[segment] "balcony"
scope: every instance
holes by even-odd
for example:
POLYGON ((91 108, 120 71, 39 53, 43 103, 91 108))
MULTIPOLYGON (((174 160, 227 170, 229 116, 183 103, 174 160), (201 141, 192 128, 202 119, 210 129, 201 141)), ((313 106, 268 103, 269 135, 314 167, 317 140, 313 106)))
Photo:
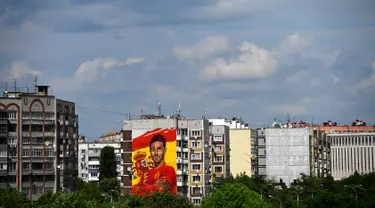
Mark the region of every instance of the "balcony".
MULTIPOLYGON (((55 132, 41 132, 33 131, 35 132, 31 132, 31 137, 43 137, 43 135, 46 137, 53 137, 55 136, 55 132)), ((24 137, 30 137, 30 133, 28 132, 23 132, 22 135, 24 137)))

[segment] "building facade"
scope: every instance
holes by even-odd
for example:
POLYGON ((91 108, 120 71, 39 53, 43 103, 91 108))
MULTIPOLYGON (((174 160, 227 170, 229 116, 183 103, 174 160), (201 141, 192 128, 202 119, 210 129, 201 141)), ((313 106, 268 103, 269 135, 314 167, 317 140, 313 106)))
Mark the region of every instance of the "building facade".
POLYGON ((299 178, 301 173, 308 175, 310 175, 310 144, 309 139, 310 133, 310 129, 306 128, 292 128, 288 129, 278 128, 269 128, 265 130, 265 156, 266 154, 265 163, 266 164, 265 171, 267 179, 275 180, 276 182, 281 180, 288 185, 296 179, 299 178))
POLYGON ((135 138, 150 130, 157 128, 176 128, 176 138, 177 186, 178 192, 186 196, 195 204, 199 204, 204 196, 209 195, 212 181, 212 177, 226 176, 230 170, 229 164, 225 164, 229 157, 229 129, 225 126, 210 126, 209 120, 203 119, 187 119, 178 115, 173 115, 169 117, 150 115, 142 115, 141 119, 125 120, 123 124, 124 138, 124 174, 123 178, 124 184, 124 192, 131 193, 131 141, 135 138), (214 144, 219 144, 222 150, 216 149, 219 157, 214 157, 214 144), (219 171, 217 175, 212 174, 215 170, 219 171), (215 138, 218 140, 220 135, 221 140, 216 142, 215 138), (215 132, 215 136, 210 132, 215 132), (216 161, 213 166, 212 161, 216 161))
POLYGON ((255 130, 249 128, 249 125, 241 119, 236 117, 231 118, 233 119, 208 119, 214 126, 226 125, 225 126, 229 127, 229 149, 228 153, 230 154, 230 174, 234 176, 244 173, 249 176, 255 174, 256 170, 256 162, 257 152, 255 146, 256 143, 255 138, 255 130))
POLYGON ((211 181, 213 181, 217 178, 230 176, 231 172, 231 155, 229 127, 225 125, 210 125, 210 137, 209 145, 211 149, 210 156, 211 154, 210 161, 211 167, 212 177, 211 181))
POLYGON ((75 181, 78 176, 78 167, 77 163, 78 151, 78 117, 75 112, 75 104, 71 102, 58 99, 53 95, 48 95, 48 86, 36 86, 36 90, 32 93, 18 92, 4 92, 2 97, 0 97, 0 164, 0 187, 10 186, 27 194, 30 199, 36 199, 43 194, 50 190, 55 191, 63 189, 75 190, 75 181))
POLYGON ((369 173, 375 171, 375 133, 363 133, 353 133, 331 134, 326 135, 330 141, 331 145, 331 151, 332 153, 330 158, 332 167, 332 177, 336 180, 344 179, 355 173, 356 171, 360 174, 364 174, 369 173))
POLYGON ((99 177, 100 157, 101 151, 104 147, 108 146, 113 147, 115 152, 116 158, 116 169, 118 173, 118 179, 121 183, 121 186, 123 186, 121 176, 123 172, 123 168, 122 153, 123 152, 122 143, 118 142, 114 142, 110 143, 107 139, 106 143, 90 142, 84 139, 80 139, 79 148, 79 176, 83 181, 90 182, 99 182, 99 177))
POLYGON ((366 126, 364 122, 357 120, 350 126, 337 126, 337 122, 324 122, 322 126, 314 125, 310 125, 305 122, 297 122, 282 124, 274 124, 272 128, 261 128, 257 129, 257 148, 258 154, 257 167, 258 175, 278 180, 282 178, 285 183, 289 183, 298 178, 300 173, 320 177, 332 176, 336 180, 348 177, 356 172, 361 173, 368 173, 374 170, 373 140, 375 132, 375 126, 366 126), (282 159, 288 155, 288 160, 282 159), (289 169, 288 173, 282 172, 289 169), (305 132, 302 137, 302 131, 305 132), (307 171, 307 164, 309 168, 307 171))

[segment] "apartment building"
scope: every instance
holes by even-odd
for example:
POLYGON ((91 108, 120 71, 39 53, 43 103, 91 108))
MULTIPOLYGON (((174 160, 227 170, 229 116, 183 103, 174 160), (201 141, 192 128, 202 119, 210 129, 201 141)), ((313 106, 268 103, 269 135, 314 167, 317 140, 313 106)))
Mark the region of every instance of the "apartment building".
POLYGON ((338 126, 336 122, 324 122, 322 126, 308 124, 305 122, 294 122, 283 124, 274 123, 272 128, 261 128, 257 129, 257 140, 258 162, 257 168, 258 175, 278 180, 281 179, 287 184, 298 178, 300 173, 320 177, 333 176, 334 179, 341 179, 349 176, 356 171, 360 173, 366 173, 374 171, 374 142, 375 126, 366 126, 364 122, 357 120, 350 126, 338 126))
POLYGON ((231 172, 231 151, 230 146, 229 127, 225 125, 210 125, 210 140, 209 145, 211 148, 211 162, 212 182, 217 178, 230 176, 231 172))
POLYGON ((332 176, 335 180, 339 180, 348 177, 353 174, 354 174, 356 170, 359 174, 364 174, 369 173, 375 171, 375 133, 364 132, 366 133, 353 133, 331 134, 327 135, 331 143, 331 149, 332 153, 331 157, 332 171, 332 176))
MULTIPOLYGON (((325 122, 320 126, 310 126, 314 131, 321 132, 326 135, 324 141, 329 144, 330 154, 326 156, 329 161, 330 169, 329 173, 334 179, 339 180, 348 177, 356 172, 362 174, 372 172, 375 170, 375 136, 375 126, 366 126, 366 123, 358 119, 353 121, 351 125, 338 126, 336 122, 329 121, 325 122)), ((321 142, 322 148, 324 148, 325 144, 321 142)))
MULTIPOLYGON (((229 147, 227 152, 230 154, 230 174, 234 176, 244 173, 249 176, 255 174, 256 168, 256 160, 257 154, 255 146, 255 130, 249 128, 249 125, 240 118, 234 117, 231 119, 220 118, 216 119, 209 119, 210 123, 215 126, 223 125, 229 127, 229 147)), ((216 131, 212 131, 213 133, 216 131)))
POLYGON ((74 182, 78 175, 77 157, 78 153, 78 115, 75 114, 75 104, 71 102, 58 99, 53 95, 49 95, 49 86, 44 86, 40 85, 35 87, 35 92, 11 92, 5 91, 0 99, 0 187, 12 187, 27 194, 30 199, 37 199, 43 194, 50 190, 57 191, 63 188, 71 190, 75 188, 74 182))
POLYGON ((199 204, 204 196, 210 194, 211 172, 210 155, 211 153, 209 144, 210 142, 210 133, 208 120, 204 119, 189 119, 185 118, 179 114, 175 114, 170 116, 163 116, 159 113, 156 115, 142 115, 140 119, 124 120, 123 126, 124 136, 124 178, 124 187, 130 187, 128 188, 124 188, 124 193, 131 193, 131 166, 131 140, 141 135, 147 131, 157 128, 176 128, 177 135, 176 136, 177 181, 178 192, 186 196, 195 204, 199 204))
POLYGON ((265 131, 265 161, 260 161, 260 163, 266 164, 265 169, 265 174, 268 179, 274 180, 277 182, 281 180, 288 185, 300 176, 301 173, 308 175, 310 175, 310 129, 306 128, 267 128, 265 131))
MULTIPOLYGON (((100 157, 101 151, 104 147, 108 146, 113 147, 115 152, 116 158, 116 163, 117 167, 116 169, 118 173, 118 181, 122 182, 121 177, 123 171, 122 150, 123 152, 122 143, 118 142, 110 142, 107 140, 103 140, 106 141, 101 143, 93 141, 88 141, 82 137, 80 138, 78 158, 79 162, 79 177, 83 179, 84 181, 89 182, 99 182, 99 177, 100 157)), ((111 136, 110 134, 105 136, 111 136)), ((123 184, 121 183, 121 187, 123 184)))

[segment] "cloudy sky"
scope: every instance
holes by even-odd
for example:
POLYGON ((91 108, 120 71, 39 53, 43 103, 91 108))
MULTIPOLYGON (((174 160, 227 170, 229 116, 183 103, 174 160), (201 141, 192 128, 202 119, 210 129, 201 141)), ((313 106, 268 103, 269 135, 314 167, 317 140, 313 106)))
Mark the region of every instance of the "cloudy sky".
POLYGON ((157 103, 161 101, 163 114, 168 114, 177 109, 179 101, 185 116, 201 118, 206 110, 208 118, 241 116, 253 127, 271 123, 274 118, 285 120, 288 112, 298 120, 320 122, 330 119, 346 125, 357 119, 361 119, 375 125, 375 2, 371 0, 313 0, 309 1, 287 0, 170 0, 147 1, 139 0, 2 0, 0 4, 0 81, 3 90, 6 82, 11 86, 12 78, 17 78, 20 87, 31 86, 33 77, 37 75, 39 84, 49 84, 57 97, 75 102, 80 116, 80 132, 89 137, 96 137, 111 129, 119 130, 129 111, 133 118, 138 117, 143 109, 144 113, 156 113, 157 103))

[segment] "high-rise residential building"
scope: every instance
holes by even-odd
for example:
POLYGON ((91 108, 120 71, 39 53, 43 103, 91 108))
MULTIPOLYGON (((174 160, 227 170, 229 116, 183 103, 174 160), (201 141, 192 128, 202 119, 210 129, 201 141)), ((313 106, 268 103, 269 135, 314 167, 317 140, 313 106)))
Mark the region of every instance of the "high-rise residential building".
POLYGON ((265 130, 265 169, 266 178, 278 181, 282 180, 285 184, 289 184, 299 177, 301 173, 308 175, 310 175, 310 129, 306 128, 269 128, 265 130))
POLYGON ((368 173, 374 171, 374 156, 375 146, 374 142, 375 126, 366 126, 364 122, 357 120, 350 126, 338 126, 336 122, 324 122, 322 126, 314 125, 310 125, 305 122, 295 122, 283 124, 274 123, 272 128, 261 128, 257 129, 257 140, 258 162, 257 167, 258 175, 266 177, 270 179, 282 180, 287 184, 291 183, 294 179, 298 178, 301 173, 318 177, 322 177, 331 176, 335 179, 342 179, 351 175, 356 171, 360 173, 368 173))
MULTIPOLYGON (((123 172, 122 163, 122 143, 118 142, 112 142, 105 140, 106 142, 87 141, 84 137, 81 137, 79 141, 79 151, 78 155, 79 171, 79 176, 83 181, 90 182, 99 182, 99 177, 100 157, 101 151, 104 147, 108 146, 113 147, 115 152, 116 158, 116 169, 118 173, 118 179, 121 183, 121 176, 123 172)), ((110 134, 105 136, 111 136, 110 134)))
MULTIPOLYGON (((211 148, 211 162, 212 182, 218 177, 228 177, 231 173, 231 151, 230 146, 229 127, 225 125, 210 125, 210 137, 209 145, 211 148)), ((194 141, 191 142, 194 144, 194 141)))
POLYGON ((35 86, 35 92, 11 92, 5 91, 0 99, 0 168, 0 187, 12 187, 27 194, 30 199, 36 199, 43 194, 50 190, 53 191, 64 189, 75 190, 75 181, 78 175, 77 157, 78 153, 78 116, 75 112, 75 104, 71 102, 58 99, 53 95, 49 94, 49 86, 35 86))
POLYGON ((339 126, 336 122, 329 121, 325 122, 320 126, 310 126, 315 131, 326 135, 322 143, 318 144, 322 149, 325 145, 325 142, 329 144, 330 153, 327 158, 329 161, 331 171, 329 173, 333 178, 339 180, 348 177, 356 172, 356 171, 361 174, 367 173, 375 171, 375 126, 367 126, 366 123, 360 120, 355 120, 350 126, 348 125, 339 126))
MULTIPOLYGON (((216 119, 208 119, 214 126, 226 125, 225 126, 229 127, 229 150, 231 150, 226 152, 230 155, 230 173, 234 176, 244 173, 249 176, 253 175, 256 170, 256 159, 255 136, 255 130, 249 128, 248 124, 246 123, 240 118, 233 117, 232 119, 224 119, 220 118, 216 119)), ((212 131, 213 133, 216 131, 212 131)))
POLYGON ((218 177, 227 175, 230 171, 229 160, 229 134, 227 126, 210 126, 208 119, 188 119, 179 114, 174 114, 170 116, 162 116, 159 112, 158 115, 142 115, 140 119, 133 119, 125 120, 123 124, 124 138, 123 149, 124 147, 124 174, 123 178, 124 184, 124 193, 131 193, 131 172, 132 168, 131 149, 131 141, 148 131, 158 128, 176 128, 176 137, 177 191, 186 196, 195 204, 199 204, 204 196, 209 195, 213 176, 218 177), (217 174, 214 174, 216 169, 217 174))

